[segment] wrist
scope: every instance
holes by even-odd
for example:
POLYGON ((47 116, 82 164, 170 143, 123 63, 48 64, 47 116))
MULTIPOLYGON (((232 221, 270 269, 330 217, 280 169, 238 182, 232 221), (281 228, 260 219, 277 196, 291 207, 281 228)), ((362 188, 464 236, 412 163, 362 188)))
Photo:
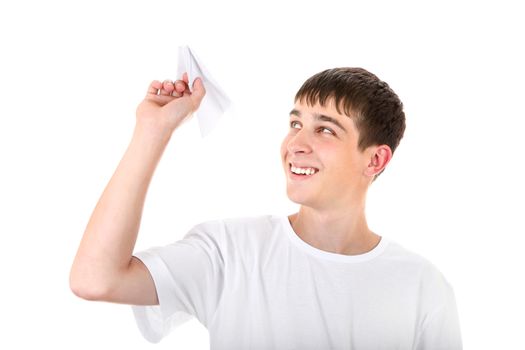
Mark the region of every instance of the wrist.
POLYGON ((156 157, 162 154, 167 146, 171 137, 171 133, 161 129, 152 128, 140 125, 141 126, 137 125, 134 130, 131 142, 137 150, 145 155, 152 156, 156 157))
POLYGON ((133 132, 133 137, 142 139, 148 142, 152 142, 161 143, 167 144, 169 141, 173 132, 174 131, 162 126, 148 122, 136 122, 135 128, 133 132))

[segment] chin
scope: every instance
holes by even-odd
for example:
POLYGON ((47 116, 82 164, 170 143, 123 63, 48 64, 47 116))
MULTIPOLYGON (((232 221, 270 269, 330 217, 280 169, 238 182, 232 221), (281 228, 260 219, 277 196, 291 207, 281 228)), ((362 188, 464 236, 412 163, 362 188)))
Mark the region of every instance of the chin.
POLYGON ((287 196, 289 200, 297 204, 307 206, 312 206, 313 202, 314 202, 312 198, 304 191, 301 192, 297 191, 291 191, 288 187, 287 189, 287 196))

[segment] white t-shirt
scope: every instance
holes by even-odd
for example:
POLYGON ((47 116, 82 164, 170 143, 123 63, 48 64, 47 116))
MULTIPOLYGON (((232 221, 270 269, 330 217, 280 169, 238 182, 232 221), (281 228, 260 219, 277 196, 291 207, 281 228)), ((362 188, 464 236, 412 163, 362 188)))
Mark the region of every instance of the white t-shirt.
POLYGON ((132 306, 139 329, 148 341, 157 342, 177 326, 194 316, 209 330, 211 349, 357 349, 361 350, 378 349, 462 349, 459 321, 453 290, 439 270, 426 259, 383 237, 374 249, 361 255, 343 255, 323 251, 304 242, 294 231, 287 216, 266 215, 253 217, 206 221, 193 227, 181 240, 163 247, 155 247, 135 254, 149 269, 155 284, 160 305, 148 306, 132 306))

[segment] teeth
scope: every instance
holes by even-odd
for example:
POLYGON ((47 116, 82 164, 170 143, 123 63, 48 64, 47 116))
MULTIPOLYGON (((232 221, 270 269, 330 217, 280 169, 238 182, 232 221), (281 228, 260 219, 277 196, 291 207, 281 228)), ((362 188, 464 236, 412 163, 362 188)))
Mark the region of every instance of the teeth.
POLYGON ((311 175, 315 173, 317 171, 313 168, 299 168, 292 166, 291 167, 291 171, 294 173, 298 174, 302 174, 311 175))

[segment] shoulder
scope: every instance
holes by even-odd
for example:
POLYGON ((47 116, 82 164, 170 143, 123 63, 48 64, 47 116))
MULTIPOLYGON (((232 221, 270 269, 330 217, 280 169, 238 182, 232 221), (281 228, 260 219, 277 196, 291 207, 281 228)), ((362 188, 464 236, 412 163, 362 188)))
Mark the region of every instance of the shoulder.
POLYGON ((228 234, 239 233, 257 232, 262 231, 266 232, 270 229, 273 228, 276 222, 276 217, 273 215, 253 215, 255 216, 234 217, 230 217, 219 219, 206 220, 194 226, 191 230, 202 232, 220 232, 228 234))
POLYGON ((401 267, 409 268, 427 272, 440 273, 438 269, 434 263, 430 260, 424 256, 410 249, 409 249, 395 241, 389 239, 388 246, 383 257, 387 262, 395 264, 401 267))
POLYGON ((192 227, 185 238, 190 239, 194 238, 200 244, 220 255, 225 259, 237 261, 239 259, 245 261, 252 261, 265 252, 268 251, 268 247, 274 245, 279 236, 278 231, 279 223, 283 221, 278 216, 268 215, 259 215, 255 216, 231 217, 204 221, 192 227))
POLYGON ((224 242, 241 241, 245 239, 263 238, 275 232, 281 221, 278 216, 270 215, 253 215, 255 216, 234 217, 230 217, 219 219, 212 219, 200 222, 192 227, 185 237, 194 236, 206 237, 217 242, 224 242))
POLYGON ((453 292, 452 286, 438 267, 432 261, 418 253, 406 248, 397 242, 390 241, 388 248, 384 255, 384 259, 388 262, 396 266, 396 269, 402 273, 410 276, 411 280, 417 283, 420 291, 421 295, 425 295, 437 303, 444 302, 449 299, 453 292))

